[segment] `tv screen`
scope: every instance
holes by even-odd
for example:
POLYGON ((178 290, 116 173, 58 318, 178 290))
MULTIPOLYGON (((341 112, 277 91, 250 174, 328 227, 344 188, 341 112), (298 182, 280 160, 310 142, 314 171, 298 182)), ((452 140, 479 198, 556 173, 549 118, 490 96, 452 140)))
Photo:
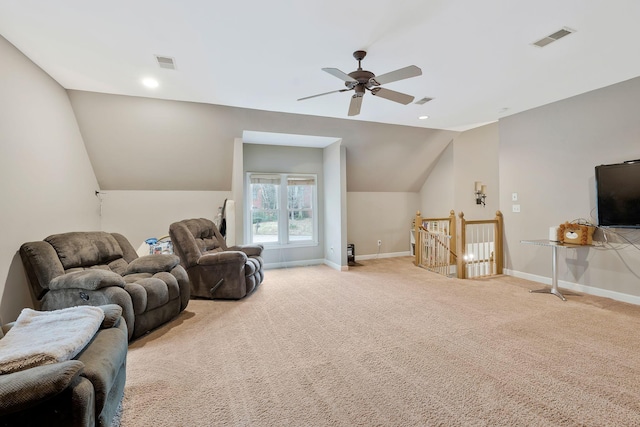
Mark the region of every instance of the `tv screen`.
POLYGON ((595 166, 595 174, 597 201, 598 226, 640 228, 640 159, 617 164, 595 166))

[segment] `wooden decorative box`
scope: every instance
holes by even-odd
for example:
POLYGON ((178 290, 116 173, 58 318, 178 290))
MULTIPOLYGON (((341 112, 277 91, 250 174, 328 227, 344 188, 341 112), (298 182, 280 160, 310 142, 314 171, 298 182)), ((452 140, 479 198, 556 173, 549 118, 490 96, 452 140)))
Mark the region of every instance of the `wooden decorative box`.
POLYGON ((591 226, 569 223, 564 223, 559 226, 558 231, 558 241, 562 243, 567 243, 581 245, 592 245, 592 238, 595 230, 595 226, 591 226))

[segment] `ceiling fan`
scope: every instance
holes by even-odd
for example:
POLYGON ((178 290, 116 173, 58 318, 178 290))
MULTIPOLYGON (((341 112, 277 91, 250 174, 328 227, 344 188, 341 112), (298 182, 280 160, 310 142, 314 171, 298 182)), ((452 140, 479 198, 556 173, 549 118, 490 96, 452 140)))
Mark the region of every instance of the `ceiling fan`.
POLYGON ((348 74, 347 74, 336 68, 322 68, 322 70, 344 81, 346 88, 310 96, 298 99, 299 101, 334 93, 353 90, 356 92, 352 96, 348 112, 348 116, 355 116, 359 114, 361 109, 362 99, 367 89, 374 95, 396 102, 406 105, 410 103, 414 100, 413 96, 387 89, 379 87, 384 84, 396 81, 418 76, 422 74, 421 69, 414 65, 409 66, 378 76, 371 72, 362 69, 361 64, 362 59, 367 55, 366 51, 358 50, 353 53, 354 58, 358 61, 358 69, 348 74))

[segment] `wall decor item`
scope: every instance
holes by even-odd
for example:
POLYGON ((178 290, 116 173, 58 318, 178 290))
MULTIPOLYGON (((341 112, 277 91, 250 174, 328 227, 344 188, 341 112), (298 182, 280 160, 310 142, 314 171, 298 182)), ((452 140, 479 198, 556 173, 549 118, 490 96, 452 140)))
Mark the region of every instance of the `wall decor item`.
POLYGON ((566 243, 582 245, 591 245, 594 231, 596 227, 585 225, 565 222, 558 227, 558 236, 557 240, 562 243, 566 243))

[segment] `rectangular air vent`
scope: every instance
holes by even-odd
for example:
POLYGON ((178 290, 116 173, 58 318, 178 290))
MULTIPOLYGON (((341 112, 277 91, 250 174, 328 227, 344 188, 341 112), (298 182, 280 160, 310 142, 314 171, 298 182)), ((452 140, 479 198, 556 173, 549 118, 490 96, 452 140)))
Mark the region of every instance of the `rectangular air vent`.
POLYGON ((576 31, 569 28, 565 27, 537 41, 532 44, 538 47, 543 47, 564 37, 576 31))
POLYGON ((415 104, 422 105, 427 103, 428 102, 433 100, 433 98, 425 97, 415 102, 415 104))
POLYGON ((158 64, 161 68, 167 69, 171 69, 175 70, 176 69, 175 62, 173 58, 164 56, 157 55, 154 57, 156 57, 158 64))

